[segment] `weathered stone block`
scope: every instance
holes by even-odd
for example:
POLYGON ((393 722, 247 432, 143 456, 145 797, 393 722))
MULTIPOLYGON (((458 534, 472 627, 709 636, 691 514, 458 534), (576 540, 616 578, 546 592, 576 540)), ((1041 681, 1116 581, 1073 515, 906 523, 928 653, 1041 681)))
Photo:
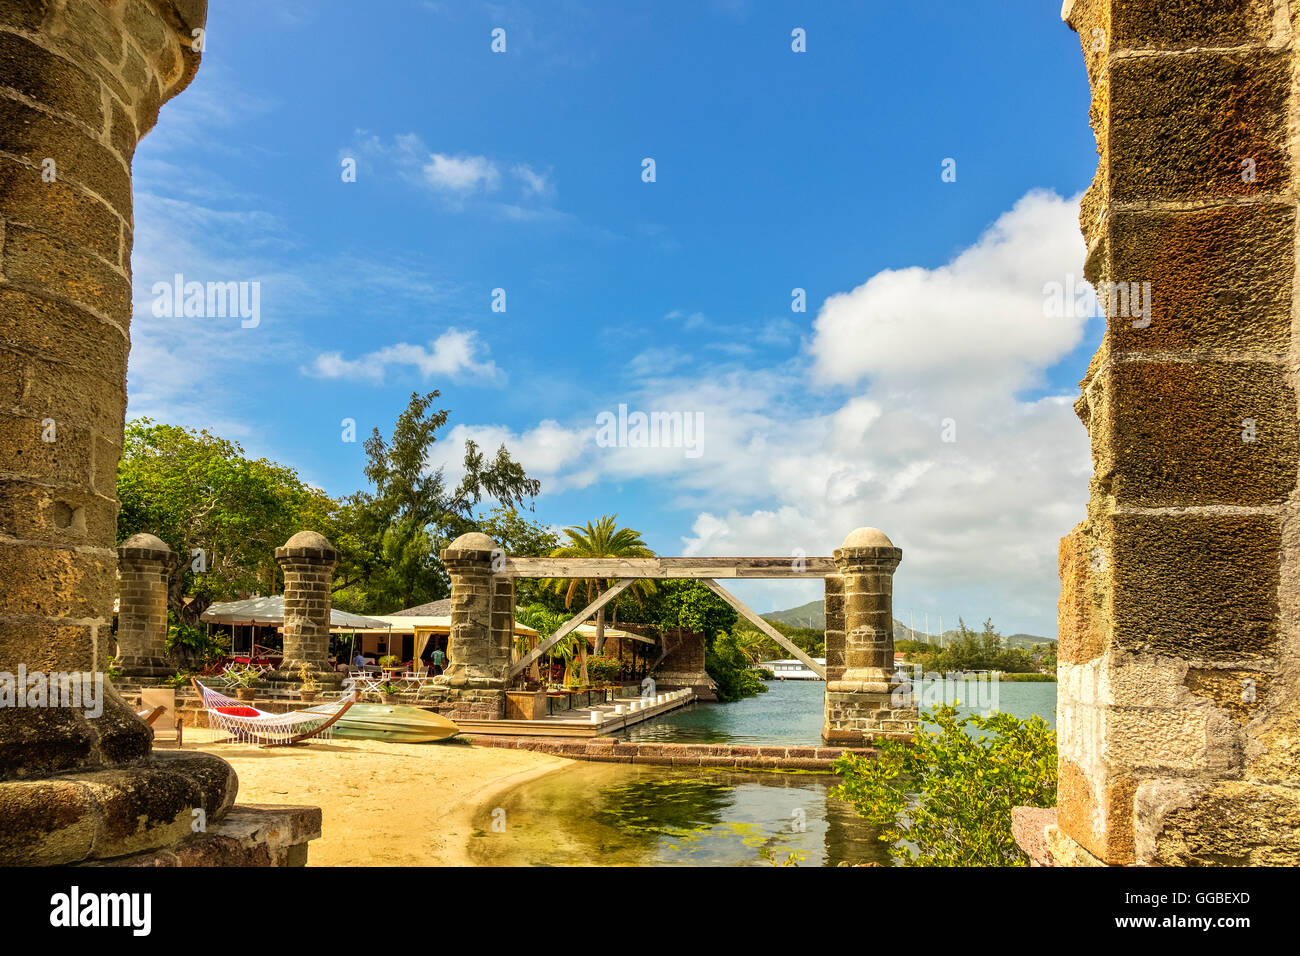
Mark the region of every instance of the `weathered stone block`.
POLYGON ((1112 20, 1111 51, 1134 49, 1181 49, 1191 47, 1221 47, 1265 42, 1272 34, 1272 6, 1269 0, 1217 0, 1213 4, 1199 0, 1124 0, 1118 3, 1108 3, 1112 20))
POLYGON ((89 138, 82 130, 70 123, 42 113, 14 100, 0 97, 0 129, 5 130, 6 151, 21 156, 30 157, 38 166, 45 157, 55 157, 60 178, 82 186, 105 201, 123 218, 130 222, 132 208, 129 172, 124 160, 102 144, 89 138))
POLYGON ((1180 866, 1226 865, 1231 866, 1300 866, 1300 789, 1235 781, 1224 781, 1197 795, 1192 805, 1171 809, 1164 815, 1163 825, 1156 839, 1156 862, 1163 865, 1180 866))
POLYGON ((1109 59, 1109 199, 1116 203, 1219 198, 1280 191, 1286 187, 1290 173, 1286 106, 1290 88, 1290 59, 1282 51, 1251 51, 1243 53, 1203 53, 1109 59), (1253 160, 1254 180, 1243 181, 1243 160, 1253 160))
POLYGON ((1108 483, 1117 503, 1150 506, 1209 504, 1247 505, 1279 502, 1288 496, 1296 481, 1298 449, 1294 393, 1281 366, 1262 362, 1136 362, 1113 363, 1098 375, 1089 390, 1090 424, 1098 482, 1108 483))
POLYGON ((1280 542, 1280 523, 1276 517, 1252 515, 1144 515, 1120 514, 1107 519, 1111 528, 1113 571, 1113 646, 1120 649, 1205 662, 1235 662, 1271 658, 1277 648, 1277 555, 1280 542))
POLYGON ((1116 283, 1150 283, 1150 316, 1140 316, 1132 300, 1125 316, 1111 313, 1109 299, 1122 306, 1119 290, 1100 289, 1099 299, 1108 312, 1108 347, 1111 352, 1219 348, 1245 352, 1284 353, 1290 340, 1295 214, 1292 205, 1282 203, 1227 206, 1187 211, 1114 211, 1108 225, 1106 280, 1116 283))

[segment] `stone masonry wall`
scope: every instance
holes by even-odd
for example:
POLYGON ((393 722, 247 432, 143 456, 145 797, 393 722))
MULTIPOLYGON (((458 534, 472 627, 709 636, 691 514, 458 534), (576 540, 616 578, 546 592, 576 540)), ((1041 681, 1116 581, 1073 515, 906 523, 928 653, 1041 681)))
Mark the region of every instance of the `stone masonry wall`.
POLYGON ((117 664, 125 677, 138 679, 166 676, 172 672, 166 661, 166 648, 169 576, 176 566, 176 556, 164 542, 152 535, 137 534, 128 539, 118 550, 119 564, 119 596, 117 664))
POLYGON ((661 638, 671 648, 651 674, 658 687, 665 689, 693 688, 700 700, 716 700, 716 685, 705 669, 705 636, 682 627, 665 631, 661 638))
POLYGON ((845 661, 844 587, 843 578, 835 574, 830 574, 824 578, 824 595, 826 678, 828 682, 841 680, 846 667, 845 661))
MULTIPOLYGON (((192 49, 190 23, 203 24, 204 3, 131 0, 43 2, 0 3, 0 581, 0 670, 103 671, 113 653, 109 633, 115 584, 116 469, 122 446, 131 299, 132 202, 130 164, 137 141, 155 124, 160 106, 190 83, 200 56, 192 49)), ((116 694, 107 694, 106 713, 93 728, 73 713, 11 710, 0 714, 0 778, 143 758, 149 752, 149 734, 116 694)))
POLYGON ((1094 470, 1087 519, 1062 541, 1058 717, 1060 834, 1099 861, 1115 864, 1296 864, 1300 859, 1300 501, 1297 491, 1297 370, 1300 366, 1300 332, 1295 303, 1297 72, 1295 41, 1300 4, 1257 0, 1192 3, 1170 0, 1084 0, 1065 4, 1064 17, 1079 34, 1092 92, 1091 120, 1100 153, 1098 172, 1082 203, 1081 224, 1088 247, 1085 272, 1108 311, 1105 338, 1089 367, 1076 408, 1090 435, 1094 470), (1105 283, 1148 283, 1150 314, 1135 314, 1105 283))
POLYGON ((305 666, 317 682, 333 686, 342 680, 328 665, 333 571, 337 564, 337 552, 325 537, 315 532, 303 531, 294 535, 281 547, 276 549, 275 558, 284 575, 284 659, 279 669, 270 676, 274 682, 301 683, 301 669, 305 666))

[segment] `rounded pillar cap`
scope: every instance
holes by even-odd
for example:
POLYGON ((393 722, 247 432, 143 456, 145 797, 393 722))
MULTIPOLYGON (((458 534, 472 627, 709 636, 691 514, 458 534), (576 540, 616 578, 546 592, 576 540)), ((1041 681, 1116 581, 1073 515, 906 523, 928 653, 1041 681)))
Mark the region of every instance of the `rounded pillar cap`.
POLYGON ((333 551, 333 547, 326 537, 317 532, 305 530, 293 535, 282 547, 287 548, 308 548, 333 551))
POLYGON ((861 527, 851 532, 844 541, 842 547, 846 549, 857 548, 870 548, 875 547, 894 548, 893 542, 879 529, 868 527, 861 527))
POLYGON ((127 549, 172 554, 171 548, 157 536, 150 533, 140 532, 129 537, 119 546, 119 550, 127 549))
POLYGON ((492 551, 498 549, 497 543, 489 536, 481 532, 470 532, 460 536, 449 546, 449 550, 476 551, 492 551))

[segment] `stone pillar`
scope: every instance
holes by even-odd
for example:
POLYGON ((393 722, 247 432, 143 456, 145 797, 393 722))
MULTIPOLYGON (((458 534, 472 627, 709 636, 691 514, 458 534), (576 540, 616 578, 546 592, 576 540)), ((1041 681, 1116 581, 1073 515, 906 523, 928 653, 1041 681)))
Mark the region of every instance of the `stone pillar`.
POLYGON ((503 690, 513 632, 513 586, 498 592, 492 569, 493 558, 504 554, 490 537, 473 531, 461 536, 442 552, 441 557, 451 577, 451 621, 448 648, 447 683, 454 689, 480 689, 503 690))
POLYGON ((491 624, 491 635, 489 641, 489 669, 494 673, 504 673, 510 662, 514 639, 514 627, 516 598, 514 578, 506 576, 494 576, 492 580, 493 598, 491 624))
MULTIPOLYGON (((205 4, 180 0, 42 1, 0 3, 0 393, 0 671, 104 671, 112 654, 110 630, 115 582, 116 469, 122 446, 131 290, 132 205, 130 165, 136 143, 155 123, 161 104, 189 84, 200 58, 191 48, 191 30, 204 24, 205 4)), ((75 710, 0 709, 0 780, 91 766, 110 766, 144 758, 150 751, 151 733, 109 686, 102 716, 91 721, 75 710)))
POLYGON ((329 633, 332 605, 332 576, 338 560, 337 552, 324 536, 312 531, 302 531, 295 534, 282 546, 275 550, 275 558, 284 575, 283 662, 267 679, 275 683, 298 685, 302 683, 301 667, 305 666, 314 676, 315 680, 330 690, 341 685, 343 675, 329 668, 329 633))
POLYGON ((1297 491, 1297 377, 1300 343, 1295 294, 1296 195, 1296 4, 1240 2, 1190 4, 1166 0, 1070 0, 1062 14, 1080 37, 1093 97, 1091 117, 1100 155, 1098 172, 1082 203, 1081 223, 1088 250, 1083 274, 1098 288, 1108 324, 1075 406, 1090 435, 1095 474, 1086 520, 1061 542, 1058 675, 1059 801, 1055 840, 1058 860, 1130 864, 1298 864, 1300 852, 1300 495, 1297 491))
POLYGON ((141 864, 286 865, 305 862, 305 843, 319 835, 319 810, 247 808, 228 817, 239 785, 233 769, 217 756, 193 751, 152 751, 152 731, 102 676, 108 657, 116 562, 116 469, 123 441, 132 233, 130 162, 136 143, 155 123, 161 104, 188 85, 199 65, 194 33, 205 25, 206 0, 6 0, 0 3, 0 392, 0 672, 43 672, 46 679, 93 671, 90 701, 0 706, 0 865, 141 864), (206 812, 207 834, 191 831, 198 808, 206 812))
POLYGON ((841 681, 845 668, 844 581, 840 575, 832 574, 824 578, 824 597, 826 681, 841 681))
POLYGON ((659 637, 665 650, 652 675, 658 688, 663 690, 690 689, 695 693, 697 699, 707 701, 717 700, 717 684, 708 674, 706 668, 706 635, 685 628, 680 627, 663 631, 659 637))
POLYGON ((893 648, 892 577, 903 553, 880 530, 861 527, 850 534, 833 556, 840 573, 843 588, 844 670, 838 680, 827 679, 823 738, 828 744, 849 745, 869 743, 872 738, 909 735, 914 729, 918 712, 912 705, 908 686, 894 681, 893 648))
POLYGON ((167 633, 168 589, 169 576, 176 567, 177 557, 167 544, 152 534, 140 533, 130 537, 117 549, 120 573, 119 594, 117 664, 125 678, 152 678, 166 676, 174 672, 166 660, 165 644, 167 633))

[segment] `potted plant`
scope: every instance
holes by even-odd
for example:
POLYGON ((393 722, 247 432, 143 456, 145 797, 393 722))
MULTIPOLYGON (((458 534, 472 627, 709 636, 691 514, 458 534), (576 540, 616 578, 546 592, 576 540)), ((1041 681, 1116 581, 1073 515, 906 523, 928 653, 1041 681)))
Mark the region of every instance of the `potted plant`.
POLYGON ((244 702, 251 702, 255 700, 257 687, 260 683, 261 674, 254 667, 250 667, 229 676, 232 685, 235 689, 237 699, 244 702))
POLYGON ((392 674, 401 670, 401 661, 397 656, 389 654, 380 657, 378 663, 385 673, 391 676, 392 674))
POLYGON ((315 672, 307 666, 306 662, 301 662, 297 670, 300 681, 300 699, 304 702, 313 702, 319 693, 321 685, 315 678, 315 672))
POLYGON ((399 688, 390 682, 386 681, 377 688, 382 702, 386 704, 391 704, 396 702, 397 696, 400 692, 399 688))

